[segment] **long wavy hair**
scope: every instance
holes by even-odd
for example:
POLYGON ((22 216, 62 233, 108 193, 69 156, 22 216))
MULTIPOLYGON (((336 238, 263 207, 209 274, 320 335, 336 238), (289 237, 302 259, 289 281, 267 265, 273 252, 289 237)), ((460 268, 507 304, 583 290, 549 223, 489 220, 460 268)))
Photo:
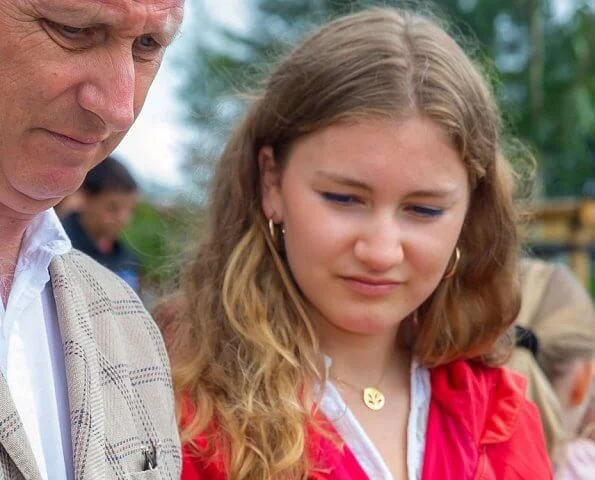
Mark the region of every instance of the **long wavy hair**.
POLYGON ((518 312, 516 213, 513 204, 513 173, 501 149, 499 114, 489 86, 480 71, 448 34, 433 21, 410 11, 383 8, 369 10, 334 20, 311 35, 278 65, 232 135, 220 159, 211 189, 208 228, 193 260, 186 267, 177 296, 175 331, 169 335, 176 392, 185 412, 181 433, 183 442, 193 443, 198 454, 208 457, 215 454, 224 464, 230 480, 298 479, 325 465, 315 465, 308 454, 307 437, 312 427, 319 428, 315 408, 315 386, 324 383, 316 330, 308 316, 308 305, 293 282, 291 273, 268 230, 262 211, 258 153, 263 146, 271 146, 281 170, 295 139, 338 122, 354 122, 372 118, 404 119, 420 114, 442 126, 452 139, 467 170, 471 192, 470 205, 458 244, 463 254, 455 277, 442 282, 418 310, 418 326, 409 348, 422 364, 431 367, 463 357, 494 361, 494 347, 518 312), (194 442, 199 433, 204 442, 194 442))

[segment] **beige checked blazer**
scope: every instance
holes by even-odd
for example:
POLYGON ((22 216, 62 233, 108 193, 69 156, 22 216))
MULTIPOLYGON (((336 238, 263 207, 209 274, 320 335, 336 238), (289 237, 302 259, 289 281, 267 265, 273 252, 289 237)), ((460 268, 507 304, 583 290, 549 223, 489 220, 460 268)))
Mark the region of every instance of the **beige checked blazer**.
MULTIPOLYGON (((63 344, 70 410, 74 473, 75 480, 134 479, 138 480, 179 479, 181 456, 175 418, 169 363, 160 333, 138 298, 122 280, 80 252, 74 251, 53 260, 49 266, 63 344), (160 453, 156 469, 143 471, 145 460, 144 449, 158 443, 160 453)), ((13 404, 5 378, 0 375, 0 479, 41 480, 32 451, 25 436, 21 421, 13 404)))

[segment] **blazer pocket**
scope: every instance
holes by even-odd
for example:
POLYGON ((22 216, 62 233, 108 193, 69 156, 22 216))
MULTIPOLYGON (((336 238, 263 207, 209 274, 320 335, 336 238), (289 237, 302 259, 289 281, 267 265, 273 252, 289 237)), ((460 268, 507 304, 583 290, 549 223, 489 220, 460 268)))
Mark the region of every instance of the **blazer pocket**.
POLYGON ((139 472, 130 473, 129 480, 163 480, 163 476, 162 476, 160 467, 158 465, 157 468, 152 469, 139 472))

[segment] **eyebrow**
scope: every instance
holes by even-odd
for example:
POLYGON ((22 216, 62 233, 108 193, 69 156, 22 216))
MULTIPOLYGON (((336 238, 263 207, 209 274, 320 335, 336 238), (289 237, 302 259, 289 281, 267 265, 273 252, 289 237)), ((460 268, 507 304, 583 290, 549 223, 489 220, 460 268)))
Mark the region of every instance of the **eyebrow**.
MULTIPOLYGON (((51 0, 42 0, 38 5, 40 12, 44 14, 49 14, 54 11, 56 14, 67 15, 80 22, 112 25, 116 12, 125 10, 120 6, 107 4, 101 0, 86 0, 86 5, 82 5, 77 1, 69 0, 65 0, 57 5, 51 0), (91 8, 96 5, 95 9, 91 8)), ((158 22, 151 22, 152 28, 145 33, 151 33, 163 37, 170 42, 174 40, 179 34, 183 15, 170 14, 158 22)), ((181 6, 178 10, 183 11, 181 6)), ((119 19, 114 23, 119 23, 119 19)), ((177 12, 178 8, 173 10, 177 12)))
MULTIPOLYGON (((320 177, 346 187, 356 188, 364 190, 368 192, 372 192, 373 188, 364 182, 341 174, 320 170, 316 170, 315 174, 320 177)), ((406 197, 422 197, 447 198, 453 195, 458 190, 455 185, 451 187, 447 187, 434 189, 420 189, 408 193, 406 197)))
POLYGON ((365 183, 359 180, 348 177, 343 175, 325 171, 321 170, 316 170, 314 174, 325 179, 344 186, 362 189, 368 191, 372 191, 372 187, 365 183))

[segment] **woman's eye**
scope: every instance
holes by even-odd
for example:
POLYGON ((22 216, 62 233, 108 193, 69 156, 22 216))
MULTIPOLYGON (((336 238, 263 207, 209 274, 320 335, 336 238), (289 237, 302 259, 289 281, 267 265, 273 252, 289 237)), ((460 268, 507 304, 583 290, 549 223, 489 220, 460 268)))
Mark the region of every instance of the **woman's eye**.
POLYGON ((429 218, 433 218, 441 216, 444 212, 444 209, 424 206, 415 205, 409 207, 408 210, 419 216, 429 218))
POLYGON ((331 202, 343 205, 350 205, 357 202, 357 198, 352 195, 332 193, 330 192, 325 192, 321 195, 327 200, 331 202))

